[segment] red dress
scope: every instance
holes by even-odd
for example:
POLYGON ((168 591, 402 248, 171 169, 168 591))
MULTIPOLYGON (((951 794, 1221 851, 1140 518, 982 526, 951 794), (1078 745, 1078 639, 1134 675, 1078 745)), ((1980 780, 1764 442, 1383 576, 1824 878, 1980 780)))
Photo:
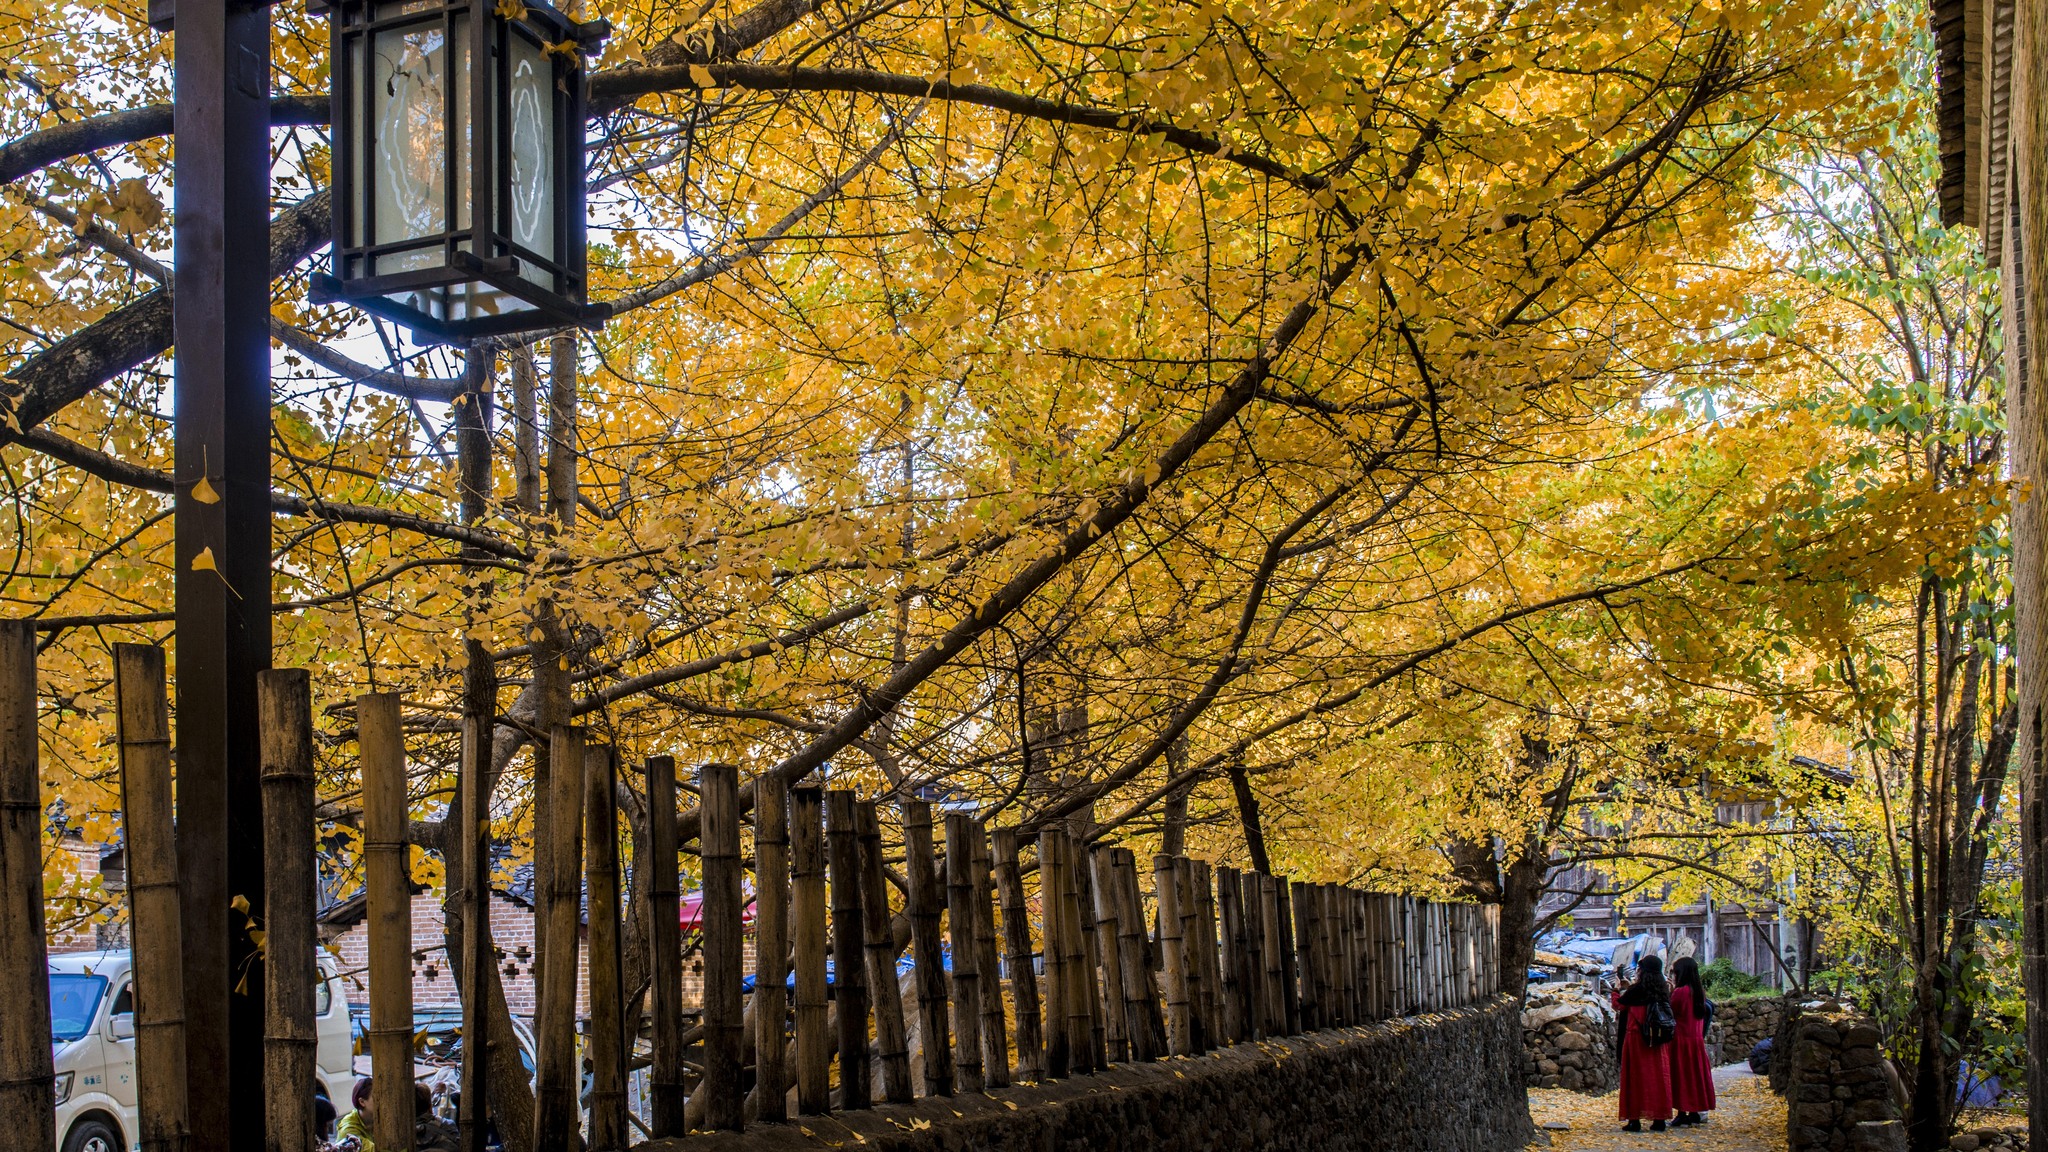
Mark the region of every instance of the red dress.
POLYGON ((1672 990, 1671 999, 1676 1025, 1675 1037, 1669 1048, 1671 1091, 1673 1106, 1680 1112, 1705 1112, 1717 1106, 1710 1062, 1704 1039, 1705 1022, 1695 1001, 1695 991, 1689 987, 1677 987, 1672 990))
POLYGON ((1649 1046, 1643 1042, 1641 1031, 1642 1019, 1646 1009, 1643 1005, 1623 1003, 1629 991, 1615 991, 1612 1001, 1621 1018, 1623 1035, 1619 1068, 1619 1113, 1622 1120, 1669 1120, 1673 1114, 1671 1075, 1668 1054, 1672 1045, 1649 1046))

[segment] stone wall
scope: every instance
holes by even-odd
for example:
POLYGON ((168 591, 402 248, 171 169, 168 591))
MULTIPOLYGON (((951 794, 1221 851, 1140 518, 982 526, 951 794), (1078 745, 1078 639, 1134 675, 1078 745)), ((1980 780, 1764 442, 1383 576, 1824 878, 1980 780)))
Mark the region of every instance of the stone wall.
POLYGON ((1615 1032, 1613 1011, 1603 997, 1583 983, 1555 983, 1532 987, 1523 1015, 1523 1085, 1532 1088, 1561 1088, 1597 1095, 1613 1090, 1618 1084, 1617 1058, 1613 1048, 1615 1032))
POLYGON ((1782 997, 1770 996, 1717 1003, 1716 1020, 1707 1038, 1711 1058, 1716 1065, 1745 1061, 1754 1045, 1763 1039, 1774 1037, 1783 1019, 1786 1001, 1782 997))
POLYGON ((1522 1147, 1531 1134, 1519 1064, 1520 1007, 1507 996, 1470 1008, 1221 1049, 1203 1056, 1112 1067, 1108 1072, 1047 1083, 753 1127, 743 1134, 714 1134, 647 1142, 639 1152, 812 1152, 857 1146, 864 1152, 1042 1152, 1049 1149, 1116 1149, 1120 1152, 1495 1152, 1522 1147))
POLYGON ((1901 1115, 1880 1045, 1883 1034, 1872 1019, 1832 1001, 1788 1005, 1774 1048, 1771 1070, 1771 1084, 1787 1097, 1789 1152, 1904 1152, 1906 1141, 1901 1115))

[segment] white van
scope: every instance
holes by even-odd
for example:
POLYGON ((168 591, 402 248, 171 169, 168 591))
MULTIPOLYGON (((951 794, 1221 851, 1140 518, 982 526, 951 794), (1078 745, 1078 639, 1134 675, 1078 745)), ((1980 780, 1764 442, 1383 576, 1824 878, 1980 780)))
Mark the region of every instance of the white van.
MULTIPOLYGON (((57 1152, 124 1152, 138 1144, 131 958, 127 949, 52 955, 48 963, 55 1068, 57 1152)), ((344 983, 337 975, 331 958, 320 957, 321 980, 314 991, 317 1030, 316 1073, 337 1110, 346 1112, 352 1087, 350 1023, 344 983)))

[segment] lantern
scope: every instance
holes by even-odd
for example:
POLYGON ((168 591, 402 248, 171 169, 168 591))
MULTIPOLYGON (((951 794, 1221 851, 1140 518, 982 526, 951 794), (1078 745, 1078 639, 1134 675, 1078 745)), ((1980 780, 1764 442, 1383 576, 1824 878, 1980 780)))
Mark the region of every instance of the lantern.
POLYGON ((316 302, 346 301, 405 326, 429 342, 464 343, 474 338, 601 321, 607 310, 587 304, 583 55, 609 32, 603 21, 580 23, 532 0, 328 0, 332 47, 333 235, 331 273, 314 277, 316 302))

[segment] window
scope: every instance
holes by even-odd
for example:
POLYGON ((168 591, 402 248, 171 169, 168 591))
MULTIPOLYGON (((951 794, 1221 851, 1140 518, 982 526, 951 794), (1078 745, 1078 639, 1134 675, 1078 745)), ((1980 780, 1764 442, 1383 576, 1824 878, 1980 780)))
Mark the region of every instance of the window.
POLYGON ((314 996, 314 1008, 316 1017, 324 1017, 329 1014, 332 1004, 332 994, 330 982, 326 979, 324 975, 316 972, 316 982, 314 996))
POLYGON ((108 982, 104 977, 86 974, 52 973, 48 975, 51 1010, 52 1035, 56 1040, 68 1042, 79 1039, 90 1030, 108 982))

